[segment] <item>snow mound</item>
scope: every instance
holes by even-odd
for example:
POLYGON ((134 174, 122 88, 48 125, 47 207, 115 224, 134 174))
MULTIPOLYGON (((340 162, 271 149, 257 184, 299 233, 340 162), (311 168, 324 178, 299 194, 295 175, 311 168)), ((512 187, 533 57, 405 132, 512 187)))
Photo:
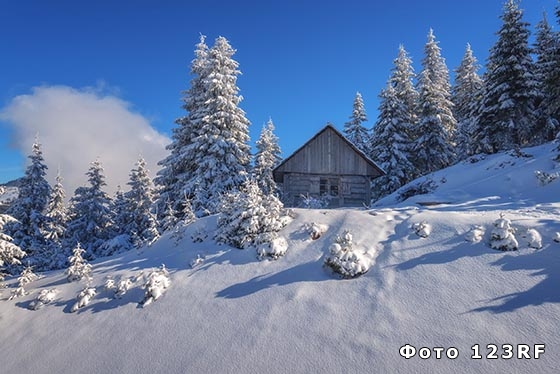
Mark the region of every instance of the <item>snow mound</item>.
POLYGON ((530 248, 539 249, 543 248, 542 247, 542 237, 539 232, 535 229, 533 228, 529 228, 524 236, 525 241, 526 240, 527 244, 530 248))
POLYGON ((483 226, 477 225, 473 227, 472 227, 470 231, 466 233, 465 238, 466 241, 473 243, 478 243, 482 241, 485 233, 485 230, 483 226))

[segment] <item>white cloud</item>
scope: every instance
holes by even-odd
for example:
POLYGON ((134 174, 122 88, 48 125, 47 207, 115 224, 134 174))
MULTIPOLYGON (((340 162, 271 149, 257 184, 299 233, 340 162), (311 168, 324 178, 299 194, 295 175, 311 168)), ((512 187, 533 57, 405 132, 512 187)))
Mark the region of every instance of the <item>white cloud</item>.
POLYGON ((165 146, 170 140, 152 128, 148 120, 141 115, 132 111, 128 102, 94 88, 76 89, 65 86, 42 86, 33 88, 31 94, 17 96, 0 111, 0 118, 10 124, 12 131, 12 143, 25 155, 29 155, 35 136, 39 136, 48 170, 48 179, 52 184, 58 168, 60 168, 67 194, 71 196, 76 187, 86 184, 86 173, 91 162, 99 158, 104 167, 108 186, 107 191, 113 193, 119 184, 125 189, 129 174, 140 154, 144 157, 153 175, 157 169, 157 162, 166 156, 165 146))

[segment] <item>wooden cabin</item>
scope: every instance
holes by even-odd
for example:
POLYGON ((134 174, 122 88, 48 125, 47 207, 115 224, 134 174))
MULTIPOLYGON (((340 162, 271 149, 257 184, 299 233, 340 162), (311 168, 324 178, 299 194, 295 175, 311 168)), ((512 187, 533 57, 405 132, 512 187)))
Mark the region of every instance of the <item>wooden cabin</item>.
POLYGON ((299 205, 302 196, 320 197, 330 194, 330 202, 329 207, 347 207, 369 205, 371 198, 371 180, 384 174, 383 170, 379 167, 330 124, 328 124, 301 147, 290 156, 283 160, 273 171, 274 180, 281 186, 283 201, 288 205, 295 206, 299 205))

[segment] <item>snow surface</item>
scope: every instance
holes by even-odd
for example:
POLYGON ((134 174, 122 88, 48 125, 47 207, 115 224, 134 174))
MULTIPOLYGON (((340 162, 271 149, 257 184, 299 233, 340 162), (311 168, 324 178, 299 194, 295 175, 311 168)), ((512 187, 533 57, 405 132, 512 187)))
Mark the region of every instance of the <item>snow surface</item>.
POLYGON ((68 283, 62 270, 43 274, 42 278, 26 285, 27 295, 7 302, 17 279, 6 279, 9 288, 0 291, 0 350, 3 356, 0 372, 25 374, 85 372, 102 373, 349 373, 556 373, 560 362, 560 243, 553 242, 560 231, 560 179, 541 186, 535 176, 536 169, 553 173, 552 144, 524 151, 535 156, 523 159, 500 153, 475 163, 466 162, 433 174, 439 186, 431 195, 416 196, 397 204, 397 194, 388 197, 372 210, 294 210, 293 219, 279 234, 288 243, 285 255, 276 260, 258 260, 254 249, 238 250, 212 241, 216 216, 201 219, 188 226, 182 240, 177 241, 168 234, 143 251, 131 251, 93 262, 92 285, 99 292, 74 314, 69 312, 84 284, 68 283), (322 266, 330 245, 346 230, 351 231, 354 245, 368 249, 373 264, 365 275, 346 281, 333 276, 322 266), (103 287, 107 278, 124 279, 159 269, 165 263, 171 282, 159 299, 144 309, 139 306, 146 292, 138 281, 119 298, 103 287), (516 252, 504 252, 491 249, 488 244, 492 226, 502 213, 520 234, 534 228, 542 236, 542 249, 529 248, 524 239, 516 252), (538 359, 486 359, 486 344, 530 344, 546 344, 545 353, 538 359), (398 352, 405 343, 420 347, 457 347, 459 358, 404 359, 398 352), (30 303, 44 290, 57 289, 56 298, 38 310, 29 310, 30 303), (433 228, 429 236, 421 239, 410 228, 425 221, 433 228), (315 241, 303 227, 327 228, 315 241), (479 344, 483 359, 471 359, 473 344, 479 344), (464 240, 475 227, 477 240, 464 240), (192 268, 191 263, 199 257, 205 259, 192 268), (206 238, 194 233, 209 232, 206 238), (193 244, 193 235, 201 241, 193 244))

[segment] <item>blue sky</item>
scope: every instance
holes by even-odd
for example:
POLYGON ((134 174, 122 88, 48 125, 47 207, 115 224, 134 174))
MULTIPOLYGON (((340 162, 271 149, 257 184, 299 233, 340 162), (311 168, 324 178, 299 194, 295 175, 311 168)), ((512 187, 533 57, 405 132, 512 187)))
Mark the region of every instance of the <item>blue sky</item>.
MULTIPOLYGON (((38 132, 43 144, 42 133, 47 133, 47 139, 56 139, 50 134, 56 123, 73 123, 78 128, 84 125, 63 110, 64 118, 56 118, 58 101, 54 100, 47 121, 44 113, 25 121, 48 122, 21 131, 18 116, 31 114, 40 86, 44 95, 52 94, 52 86, 79 95, 92 94, 100 101, 110 99, 136 119, 140 116, 159 133, 168 136, 176 117, 183 115, 180 99, 189 82, 189 66, 200 33, 207 35, 209 45, 218 36, 225 36, 237 51, 235 57, 243 74, 238 81, 244 100, 241 104, 251 122, 251 141, 256 140, 262 126, 270 117, 274 120, 284 156, 288 155, 329 121, 341 128, 350 115, 356 90, 362 92, 371 127, 377 115, 377 96, 388 78, 398 47, 402 43, 411 55, 416 71, 420 70, 423 49, 429 29, 433 28, 450 71, 457 68, 468 41, 483 66, 501 23, 502 0, 443 1, 439 0, 345 1, 212 1, 64 1, 0 1, 0 100, 2 119, 0 126, 0 183, 19 176, 23 169, 31 131, 38 132), (6 108, 20 103, 18 114, 6 115, 6 108), (23 95, 30 101, 17 100, 23 95)), ((553 12, 557 0, 522 0, 521 6, 532 29, 545 10, 551 23, 558 29, 553 12)), ((62 152, 66 146, 58 145, 52 149, 62 152)), ((108 130, 100 124, 99 132, 108 130)))

